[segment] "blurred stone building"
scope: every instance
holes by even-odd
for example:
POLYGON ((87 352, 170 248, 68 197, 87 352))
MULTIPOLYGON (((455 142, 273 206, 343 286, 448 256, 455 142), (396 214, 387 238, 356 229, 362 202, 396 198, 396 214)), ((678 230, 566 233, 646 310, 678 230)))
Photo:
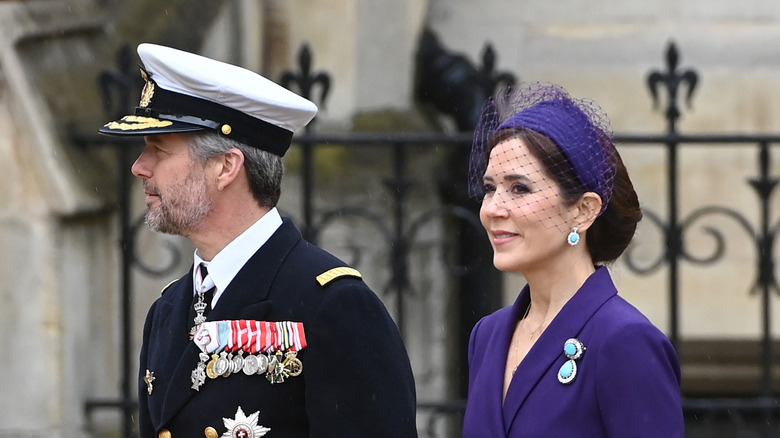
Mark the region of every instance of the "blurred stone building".
MULTIPOLYGON (((144 212, 138 185, 131 182, 128 215, 139 230, 132 244, 137 261, 128 277, 123 271, 122 182, 131 178, 117 146, 84 140, 117 110, 125 111, 136 104, 136 96, 102 95, 100 86, 118 81, 123 50, 129 47, 131 64, 136 63, 134 48, 140 41, 166 44, 242 65, 278 81, 285 71, 300 68, 301 47, 309 45, 313 69, 329 73, 332 83, 320 110, 314 132, 337 135, 359 132, 456 133, 459 124, 420 96, 417 82, 418 54, 424 29, 431 30, 445 49, 478 66, 489 44, 497 55, 497 68, 522 80, 559 82, 575 96, 595 99, 608 112, 616 133, 663 133, 666 124, 645 85, 649 70, 663 70, 666 47, 672 40, 682 55, 681 68, 695 67, 700 76, 691 108, 681 105, 680 133, 780 133, 780 4, 765 1, 659 0, 654 2, 482 0, 241 0, 204 2, 88 0, 0 1, 0 169, 6 180, 0 195, 0 328, 7 339, 0 383, 0 437, 120 437, 122 388, 128 384, 135 390, 135 363, 145 311, 165 284, 190 267, 192 247, 180 239, 148 233, 137 220, 144 212), (120 292, 126 280, 132 285, 132 300, 124 303, 120 292), (127 347, 122 334, 130 327, 127 347)), ((433 220, 420 226, 410 260, 410 285, 402 303, 389 289, 388 250, 371 226, 357 222, 329 228, 319 239, 324 247, 350 260, 355 241, 365 250, 357 266, 396 315, 400 313, 422 403, 462 399, 463 370, 452 348, 465 341, 454 325, 455 301, 440 247, 449 237, 443 223, 433 220)), ((683 265, 680 302, 680 335, 684 340, 754 341, 761 335, 759 296, 750 293, 756 270, 752 247, 730 239, 724 256, 713 266, 683 265)), ((728 205, 753 222, 759 221, 757 204, 745 180, 757 171, 753 152, 695 146, 681 153, 681 214, 711 203, 728 205)), ((392 172, 387 152, 333 147, 320 152, 315 160, 318 192, 315 215, 335 203, 360 204, 381 217, 391 216, 384 177, 392 172)), ((639 145, 620 147, 644 207, 665 214, 665 157, 663 149, 639 145)), ((665 330, 670 326, 664 269, 638 277, 619 261, 612 268, 622 294, 665 330)), ((408 171, 414 182, 406 213, 411 220, 428 207, 442 203, 437 189, 445 155, 434 147, 411 157, 408 171)), ((287 160, 288 171, 280 208, 300 221, 304 178, 301 152, 294 148, 287 160)), ((656 259, 663 243, 651 221, 640 228, 634 254, 641 262, 656 259)), ((523 280, 506 274, 500 299, 488 307, 510 303, 523 280)), ((693 251, 709 252, 713 244, 704 231, 690 242, 693 251)), ((433 423, 435 432, 457 435, 455 423, 433 423)), ((419 427, 428 431, 429 413, 421 411, 419 427)), ((772 299, 772 321, 780 321, 776 295, 772 299)), ((730 236, 741 232, 726 224, 730 236)))

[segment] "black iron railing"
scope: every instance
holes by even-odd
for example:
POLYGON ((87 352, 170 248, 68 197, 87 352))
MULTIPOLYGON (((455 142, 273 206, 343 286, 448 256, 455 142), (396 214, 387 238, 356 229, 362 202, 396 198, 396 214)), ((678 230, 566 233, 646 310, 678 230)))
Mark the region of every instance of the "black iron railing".
MULTIPOLYGON (((645 226, 657 227, 663 237, 662 250, 652 262, 641 264, 630 251, 620 260, 636 275, 646 275, 664 269, 667 276, 669 327, 664 328, 677 349, 685 347, 679 331, 681 286, 679 265, 685 262, 708 266, 722 259, 726 241, 737 238, 707 226, 706 231, 716 244, 714 252, 705 257, 696 257, 685 244, 686 233, 697 226, 703 217, 720 216, 735 222, 747 235, 746 241, 756 253, 756 273, 751 292, 760 296, 760 377, 751 393, 740 397, 685 397, 684 407, 691 430, 690 436, 720 436, 716 434, 696 435, 698 427, 711 427, 722 430, 744 430, 762 437, 777 436, 780 429, 780 402, 773 378, 772 295, 779 290, 775 273, 774 245, 779 223, 771 201, 779 178, 771 174, 772 150, 780 144, 780 135, 678 134, 676 124, 681 114, 677 104, 679 91, 684 90, 690 102, 698 82, 698 74, 689 69, 678 70, 679 54, 673 44, 666 49, 666 72, 651 72, 647 78, 651 96, 658 98, 660 85, 665 86, 667 131, 658 135, 615 135, 618 148, 650 147, 666 149, 666 183, 665 216, 645 209, 645 226), (679 152, 681 148, 703 145, 720 148, 734 148, 756 157, 757 174, 745 181, 755 192, 758 207, 756 224, 735 207, 720 205, 699 207, 684 216, 680 215, 680 195, 679 152)), ((439 220, 463 232, 480 227, 475 209, 468 204, 443 200, 427 210, 411 211, 410 195, 415 189, 415 180, 409 172, 409 163, 421 152, 436 148, 459 154, 467 153, 472 136, 468 133, 454 135, 389 133, 383 134, 352 133, 340 135, 319 135, 310 127, 304 135, 296 138, 294 147, 301 150, 302 203, 299 212, 291 212, 308 238, 316 242, 327 227, 337 221, 358 217, 380 231, 381 243, 390 255, 386 266, 388 283, 379 289, 394 296, 396 321, 408 337, 404 299, 414 287, 409 271, 409 256, 416 246, 417 231, 426 221, 439 220), (335 144, 347 149, 380 148, 390 152, 391 160, 387 175, 380 175, 388 195, 389 211, 374 211, 359 205, 317 206, 318 192, 315 184, 317 152, 323 147, 335 144)), ((130 313, 133 291, 129 272, 137 267, 150 275, 160 274, 143 267, 134 252, 134 240, 141 223, 130 216, 129 193, 129 167, 132 160, 126 149, 119 155, 120 167, 126 170, 119 182, 122 235, 122 347, 123 379, 118 400, 90 400, 86 402, 87 413, 103 408, 121 409, 124 415, 123 438, 132 436, 132 417, 135 409, 134 376, 130 375, 132 326, 130 313)), ((421 436, 435 436, 442 421, 450 422, 449 435, 459 436, 458 425, 465 407, 464 367, 461 363, 458 396, 448 400, 420 399, 419 411, 426 419, 420 430, 421 436)), ((311 71, 311 52, 306 48, 301 51, 299 72, 286 74, 283 82, 308 98, 318 86, 323 100, 333 84, 326 74, 311 71)), ((466 284, 475 278, 486 279, 485 266, 490 260, 468 246, 460 250, 466 257, 456 257, 448 272, 454 283, 466 284)), ((466 305, 468 312, 459 313, 461 348, 465 352, 466 336, 475 319, 494 309, 500 283, 488 283, 485 293, 466 305)), ((129 71, 114 71, 103 81, 123 93, 133 94, 129 71)), ((511 83, 511 77, 493 72, 495 52, 485 50, 481 79, 492 75, 495 82, 511 83)), ((110 145, 113 140, 89 135, 76 135, 73 140, 84 145, 110 145)), ((449 238, 440 245, 463 246, 462 239, 449 238)), ((464 363, 465 353, 453 355, 464 363)), ((132 64, 122 59, 120 66, 132 64)))

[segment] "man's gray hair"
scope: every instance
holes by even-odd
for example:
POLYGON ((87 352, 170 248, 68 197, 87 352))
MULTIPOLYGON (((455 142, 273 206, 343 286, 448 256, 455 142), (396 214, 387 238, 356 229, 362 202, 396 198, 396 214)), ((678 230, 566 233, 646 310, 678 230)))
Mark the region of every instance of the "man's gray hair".
POLYGON ((194 160, 204 164, 212 158, 225 153, 234 147, 244 154, 244 166, 247 172, 250 187, 254 197, 262 207, 274 207, 278 202, 281 192, 281 185, 284 168, 281 157, 232 139, 226 138, 215 132, 209 131, 201 131, 189 134, 190 154, 194 160))

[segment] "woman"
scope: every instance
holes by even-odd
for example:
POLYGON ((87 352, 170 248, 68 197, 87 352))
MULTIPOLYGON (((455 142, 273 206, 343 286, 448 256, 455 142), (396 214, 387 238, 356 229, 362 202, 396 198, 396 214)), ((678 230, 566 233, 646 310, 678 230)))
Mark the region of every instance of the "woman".
POLYGON ((523 273, 527 283, 511 307, 503 308, 479 321, 472 331, 469 348, 469 395, 464 424, 464 437, 639 437, 668 438, 685 436, 680 395, 680 372, 677 356, 666 336, 635 308, 620 297, 605 265, 615 260, 628 245, 642 216, 637 196, 620 157, 611 140, 607 120, 595 103, 571 98, 561 87, 536 83, 505 92, 486 104, 475 134, 471 158, 470 187, 482 197, 480 216, 494 250, 494 265, 501 271, 523 273))

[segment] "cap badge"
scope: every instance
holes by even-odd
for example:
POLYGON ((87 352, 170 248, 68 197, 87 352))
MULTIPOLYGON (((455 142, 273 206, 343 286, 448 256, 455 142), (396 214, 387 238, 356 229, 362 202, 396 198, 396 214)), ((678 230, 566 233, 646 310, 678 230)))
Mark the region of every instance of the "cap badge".
POLYGON ((154 94, 154 83, 149 78, 148 74, 141 68, 141 75, 145 82, 144 86, 141 93, 141 99, 139 105, 140 107, 145 108, 149 105, 154 94))
POLYGON ((220 438, 258 438, 267 434, 271 429, 258 424, 259 411, 256 412, 247 417, 242 410, 239 406, 235 415, 235 419, 223 418, 224 426, 228 429, 220 438))

